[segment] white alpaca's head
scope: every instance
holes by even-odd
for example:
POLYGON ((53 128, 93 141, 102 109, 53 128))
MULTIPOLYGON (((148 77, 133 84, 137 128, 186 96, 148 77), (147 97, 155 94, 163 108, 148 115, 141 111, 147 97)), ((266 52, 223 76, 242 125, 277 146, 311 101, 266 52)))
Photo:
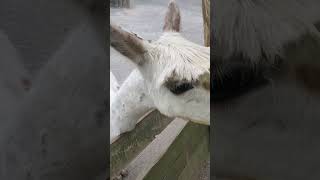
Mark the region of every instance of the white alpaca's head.
POLYGON ((180 33, 180 13, 175 1, 170 1, 163 28, 164 33, 157 41, 151 42, 146 41, 134 34, 125 31, 114 25, 110 25, 111 33, 111 44, 114 48, 127 57, 136 64, 142 75, 145 80, 145 84, 149 95, 154 102, 155 107, 162 113, 171 117, 180 117, 200 123, 210 125, 210 48, 198 45, 183 38, 180 33))

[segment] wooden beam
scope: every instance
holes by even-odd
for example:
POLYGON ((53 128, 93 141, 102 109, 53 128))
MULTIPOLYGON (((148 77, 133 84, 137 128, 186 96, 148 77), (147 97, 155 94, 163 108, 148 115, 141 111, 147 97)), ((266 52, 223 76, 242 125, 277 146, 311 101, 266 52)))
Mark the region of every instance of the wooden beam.
POLYGON ((185 180, 198 179, 200 171, 200 167, 208 160, 209 154, 209 128, 210 127, 192 123, 181 119, 176 119, 167 126, 165 130, 161 132, 154 141, 147 146, 147 147, 125 168, 129 175, 123 179, 125 180, 155 180, 170 179, 185 180))
POLYGON ((141 180, 147 175, 150 170, 163 156, 167 151, 176 138, 180 133, 187 123, 186 121, 180 119, 176 119, 168 125, 165 130, 160 133, 152 143, 145 148, 126 168, 128 175, 125 179, 132 180, 141 180))
POLYGON ((204 43, 205 41, 204 45, 206 46, 210 46, 210 0, 202 0, 202 8, 203 16, 204 38, 204 43))
POLYGON ((121 169, 122 169, 132 160, 151 142, 155 139, 155 136, 159 134, 173 119, 166 117, 162 115, 157 111, 153 111, 153 112, 146 116, 143 120, 138 123, 133 131, 123 134, 117 141, 110 145, 110 173, 112 177, 118 174, 121 169))
POLYGON ((145 180, 161 180, 166 179, 187 180, 191 180, 198 179, 200 170, 203 165, 209 158, 210 153, 209 146, 209 127, 204 125, 196 124, 189 122, 176 139, 172 144, 166 153, 150 171, 144 179, 145 180))

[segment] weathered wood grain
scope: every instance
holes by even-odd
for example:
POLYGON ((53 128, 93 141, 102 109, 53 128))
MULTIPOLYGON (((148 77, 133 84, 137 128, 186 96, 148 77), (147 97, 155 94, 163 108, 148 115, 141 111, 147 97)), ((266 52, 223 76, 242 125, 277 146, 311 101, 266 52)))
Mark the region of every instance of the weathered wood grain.
POLYGON ((204 45, 206 46, 210 46, 210 0, 202 0, 202 5, 203 19, 204 35, 204 45))
POLYGON ((160 180, 167 179, 188 180, 195 179, 199 174, 201 165, 208 159, 210 154, 209 145, 209 127, 189 122, 172 144, 165 154, 163 156, 152 168, 148 173, 144 179, 145 180, 160 180))
POLYGON ((133 160, 125 167, 129 175, 123 179, 126 180, 161 180, 165 179, 188 180, 198 179, 201 167, 206 163, 209 157, 209 128, 210 127, 192 123, 181 119, 175 119, 155 139, 133 160))
POLYGON ((119 139, 110 146, 110 173, 112 178, 116 174, 137 156, 149 143, 155 139, 155 136, 159 134, 172 120, 172 118, 169 118, 162 115, 156 110, 148 115, 141 121, 139 122, 134 130, 128 133, 123 134, 119 139))
POLYGON ((142 180, 148 173, 153 166, 158 163, 158 161, 162 158, 176 138, 187 124, 187 121, 180 119, 176 119, 168 125, 156 138, 153 142, 148 145, 126 168, 127 172, 128 170, 128 176, 124 179, 131 180, 142 180))

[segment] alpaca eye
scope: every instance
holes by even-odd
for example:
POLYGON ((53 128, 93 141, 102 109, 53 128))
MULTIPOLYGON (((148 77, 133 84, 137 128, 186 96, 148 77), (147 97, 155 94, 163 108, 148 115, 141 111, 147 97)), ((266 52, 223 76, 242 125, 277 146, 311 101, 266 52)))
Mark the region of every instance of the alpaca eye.
POLYGON ((170 91, 174 94, 179 95, 185 92, 194 88, 192 84, 190 83, 182 83, 180 84, 174 85, 170 87, 169 88, 170 91))

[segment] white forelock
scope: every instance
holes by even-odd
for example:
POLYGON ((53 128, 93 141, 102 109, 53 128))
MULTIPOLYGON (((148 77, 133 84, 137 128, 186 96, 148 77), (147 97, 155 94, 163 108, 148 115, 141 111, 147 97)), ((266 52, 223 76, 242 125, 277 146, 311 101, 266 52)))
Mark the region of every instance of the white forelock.
POLYGON ((162 84, 165 80, 173 75, 175 79, 179 80, 184 79, 189 81, 198 79, 199 76, 205 73, 210 73, 210 48, 198 45, 189 41, 185 39, 178 33, 169 32, 163 34, 160 39, 152 44, 152 48, 148 51, 148 55, 152 63, 156 63, 156 66, 160 67, 161 71, 157 78, 158 84, 162 84))

